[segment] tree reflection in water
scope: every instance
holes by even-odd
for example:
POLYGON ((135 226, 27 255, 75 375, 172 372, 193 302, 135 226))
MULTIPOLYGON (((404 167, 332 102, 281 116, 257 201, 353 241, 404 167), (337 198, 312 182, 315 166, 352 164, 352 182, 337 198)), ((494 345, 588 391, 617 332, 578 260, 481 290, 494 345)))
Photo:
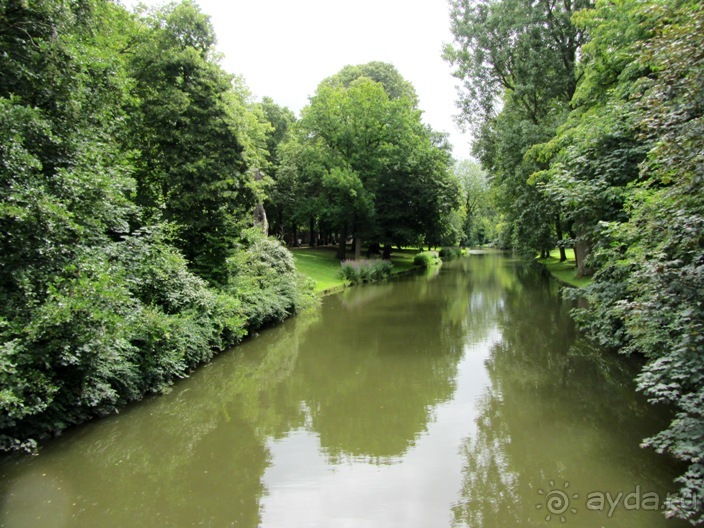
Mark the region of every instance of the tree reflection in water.
POLYGON ((639 447, 640 441, 659 428, 657 413, 641 398, 634 394, 633 378, 637 369, 633 362, 598 349, 576 337, 568 312, 555 286, 528 270, 517 270, 517 285, 505 289, 503 306, 498 318, 502 338, 492 349, 485 365, 491 381, 478 404, 477 433, 466 440, 462 449, 464 460, 462 495, 453 508, 454 526, 476 528, 502 526, 547 526, 547 522, 569 522, 569 526, 656 527, 681 525, 666 521, 660 512, 615 509, 612 517, 586 508, 588 494, 595 491, 628 494, 637 486, 666 495, 673 475, 666 461, 639 447), (565 512, 547 511, 546 495, 553 489, 564 491, 571 502, 565 512))

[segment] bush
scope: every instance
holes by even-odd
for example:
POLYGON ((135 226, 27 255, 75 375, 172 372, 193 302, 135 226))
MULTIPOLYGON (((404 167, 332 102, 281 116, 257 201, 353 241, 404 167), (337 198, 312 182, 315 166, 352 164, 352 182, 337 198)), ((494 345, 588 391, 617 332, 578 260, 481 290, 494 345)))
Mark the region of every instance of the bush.
POLYGON ((454 246, 452 247, 444 247, 440 250, 439 255, 440 259, 444 261, 448 261, 456 259, 462 257, 462 250, 458 247, 454 246))
POLYGON ((256 227, 243 232, 244 243, 247 249, 238 251, 227 260, 227 282, 222 291, 238 300, 242 308, 242 313, 246 320, 246 325, 249 330, 260 328, 265 325, 281 321, 295 313, 315 303, 314 282, 296 271, 292 254, 278 241, 267 237, 256 227))
POLYGON ((351 260, 346 260, 341 263, 341 268, 339 274, 340 278, 351 284, 368 283, 381 282, 388 279, 391 273, 393 267, 390 261, 386 260, 368 260, 364 259, 359 261, 351 260))
POLYGON ((74 262, 66 266, 46 284, 46 297, 33 304, 27 319, 16 313, 0 321, 0 450, 33 449, 37 439, 57 433, 69 426, 114 411, 128 402, 140 399, 145 393, 163 391, 174 379, 186 376, 192 368, 212 358, 214 352, 231 345, 245 334, 245 323, 239 303, 210 289, 205 282, 188 271, 185 261, 178 251, 166 243, 159 230, 144 231, 101 247, 80 249, 74 262))
POLYGON ((443 262, 436 251, 426 251, 425 252, 421 252, 415 255, 413 262, 414 265, 424 268, 428 268, 439 265, 443 262))

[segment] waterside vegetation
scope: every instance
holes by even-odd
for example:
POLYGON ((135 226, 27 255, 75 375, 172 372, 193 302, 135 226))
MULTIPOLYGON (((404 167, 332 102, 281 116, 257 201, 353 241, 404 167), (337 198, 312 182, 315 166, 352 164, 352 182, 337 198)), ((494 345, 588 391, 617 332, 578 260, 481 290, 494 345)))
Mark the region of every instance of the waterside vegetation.
MULTIPOLYGON (((414 88, 391 65, 379 62, 347 67, 323 81, 300 118, 267 97, 257 102, 242 78, 223 70, 211 20, 190 0, 129 12, 117 2, 104 0, 0 2, 0 270, 0 450, 34 451, 37 441, 92 418, 118 411, 123 405, 160 391, 257 329, 282 320, 318 302, 314 289, 334 285, 350 234, 357 260, 363 240, 386 250, 403 243, 457 244, 460 240, 465 197, 454 171, 447 138, 423 123, 414 88), (334 274, 325 271, 326 258, 294 257, 279 239, 297 243, 304 230, 309 245, 340 240, 334 274), (318 285, 296 270, 296 261, 323 272, 318 285), (401 189, 410 189, 411 202, 402 198, 401 189)), ((381 276, 390 270, 379 264, 381 276)))
POLYGON ((685 0, 574 0, 570 2, 510 0, 451 0, 451 22, 455 40, 444 52, 463 85, 459 103, 462 121, 475 132, 474 153, 488 174, 504 239, 531 259, 537 253, 554 270, 550 252, 558 246, 560 263, 567 262, 566 248, 573 247, 579 277, 593 277, 578 293, 588 301, 573 313, 582 331, 593 341, 612 350, 645 357, 644 366, 637 379, 638 387, 654 403, 671 404, 676 411, 670 426, 642 442, 683 462, 686 468, 679 479, 679 497, 668 501, 667 512, 698 525, 704 523, 704 434, 704 267, 704 194, 701 190, 704 173, 704 3, 685 0))

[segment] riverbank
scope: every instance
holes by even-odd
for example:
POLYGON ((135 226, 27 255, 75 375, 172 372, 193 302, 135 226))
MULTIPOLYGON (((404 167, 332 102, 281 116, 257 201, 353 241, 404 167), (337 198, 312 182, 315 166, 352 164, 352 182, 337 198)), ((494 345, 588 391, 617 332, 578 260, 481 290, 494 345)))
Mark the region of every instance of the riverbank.
POLYGON ((591 277, 577 277, 576 262, 573 249, 566 249, 567 260, 560 263, 560 258, 559 249, 554 249, 550 254, 549 258, 546 259, 536 258, 536 262, 544 266, 553 277, 560 282, 569 286, 579 288, 588 285, 591 281, 591 277))
MULTIPOLYGON (((322 248, 290 248, 295 260, 295 264, 298 271, 314 280, 316 284, 315 291, 321 294, 328 294, 344 289, 346 285, 344 280, 339 277, 340 263, 336 256, 336 247, 324 247, 322 248)), ((418 250, 396 250, 392 252, 391 261, 393 265, 392 276, 400 275, 414 269, 413 259, 418 250)))

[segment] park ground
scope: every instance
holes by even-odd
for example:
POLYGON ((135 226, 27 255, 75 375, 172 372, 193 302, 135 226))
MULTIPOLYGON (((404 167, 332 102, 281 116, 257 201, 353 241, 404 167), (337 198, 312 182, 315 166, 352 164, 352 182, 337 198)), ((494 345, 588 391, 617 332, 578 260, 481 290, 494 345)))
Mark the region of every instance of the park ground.
MULTIPOLYGON (((340 264, 336 256, 336 247, 309 248, 293 248, 292 251, 298 271, 312 278, 316 284, 316 291, 322 293, 328 293, 339 290, 345 287, 345 281, 339 276, 340 264)), ((573 249, 566 249, 567 261, 559 262, 559 250, 555 249, 550 254, 548 259, 536 259, 537 262, 545 266, 548 271, 560 282, 574 287, 582 287, 588 285, 591 279, 587 277, 578 278, 573 249)), ((393 275, 405 273, 414 268, 413 259, 418 250, 414 249, 394 250, 391 260, 393 264, 393 275)))
POLYGON ((591 277, 577 277, 576 263, 573 249, 566 249, 567 261, 560 262, 559 249, 554 249, 550 254, 549 258, 545 259, 537 258, 536 261, 545 266, 548 271, 559 281, 565 284, 575 287, 584 287, 591 281, 591 277))
MULTIPOLYGON (((292 250, 297 270, 315 280, 317 292, 328 293, 341 289, 345 287, 345 281, 339 277, 340 263, 336 256, 336 247, 323 247, 319 248, 293 248, 292 250)), ((410 249, 402 249, 393 251, 391 258, 393 266, 392 275, 402 274, 414 268, 413 259, 418 250, 410 249)))

